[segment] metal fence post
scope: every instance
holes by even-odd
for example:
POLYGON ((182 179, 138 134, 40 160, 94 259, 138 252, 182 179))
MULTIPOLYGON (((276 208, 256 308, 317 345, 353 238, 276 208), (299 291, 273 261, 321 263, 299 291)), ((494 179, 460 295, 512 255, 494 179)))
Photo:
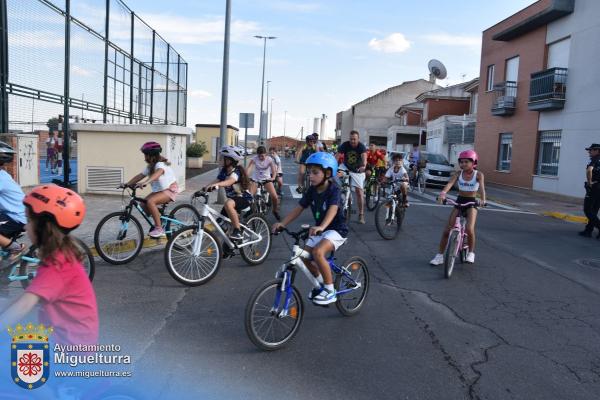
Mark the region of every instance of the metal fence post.
POLYGON ((65 46, 64 91, 64 115, 62 128, 63 132, 63 186, 68 187, 69 185, 70 163, 70 159, 69 155, 70 151, 70 129, 69 125, 70 109, 70 92, 69 90, 70 82, 70 21, 71 17, 70 12, 70 0, 65 0, 65 46))
POLYGON ((106 6, 105 13, 106 11, 105 20, 105 46, 104 69, 103 108, 103 122, 107 124, 107 112, 108 90, 107 86, 108 82, 108 61, 109 39, 109 27, 110 5, 110 0, 106 0, 106 6))
POLYGON ((8 40, 7 11, 6 0, 0 0, 0 133, 8 133, 9 126, 8 125, 9 118, 8 111, 8 96, 7 92, 8 76, 8 40))
POLYGON ((130 89, 129 93, 130 97, 129 101, 130 119, 130 124, 133 124, 133 94, 134 72, 133 74, 134 68, 134 25, 135 19, 134 21, 135 15, 133 11, 131 13, 131 31, 130 54, 130 89))
POLYGON ((185 94, 184 92, 185 99, 183 107, 184 107, 184 116, 182 125, 186 127, 187 121, 187 96, 188 90, 187 92, 188 86, 188 64, 186 61, 185 66, 185 78, 186 76, 185 85, 185 94))
POLYGON ((155 39, 156 33, 153 29, 152 34, 152 50, 151 73, 151 77, 150 100, 150 124, 154 123, 153 122, 153 110, 154 88, 154 80, 155 58, 155 39))
POLYGON ((178 53, 177 62, 177 88, 176 109, 176 125, 179 125, 180 110, 179 108, 180 104, 179 100, 180 94, 180 61, 181 57, 178 53))
POLYGON ((169 74, 170 50, 170 46, 171 45, 167 44, 167 59, 166 61, 167 65, 166 76, 165 97, 165 124, 168 124, 168 104, 169 84, 169 74))

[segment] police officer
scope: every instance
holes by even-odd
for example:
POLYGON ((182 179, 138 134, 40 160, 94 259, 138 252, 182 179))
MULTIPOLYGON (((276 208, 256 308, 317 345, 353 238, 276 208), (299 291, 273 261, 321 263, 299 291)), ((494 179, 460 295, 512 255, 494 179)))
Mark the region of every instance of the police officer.
POLYGON ((579 235, 587 237, 591 237, 594 228, 598 228, 599 232, 597 236, 600 240, 600 220, 598 217, 598 213, 600 209, 600 144, 594 143, 586 149, 590 156, 590 160, 586 170, 586 180, 585 184, 586 194, 584 201, 584 213, 588 219, 588 223, 583 231, 579 232, 579 235))

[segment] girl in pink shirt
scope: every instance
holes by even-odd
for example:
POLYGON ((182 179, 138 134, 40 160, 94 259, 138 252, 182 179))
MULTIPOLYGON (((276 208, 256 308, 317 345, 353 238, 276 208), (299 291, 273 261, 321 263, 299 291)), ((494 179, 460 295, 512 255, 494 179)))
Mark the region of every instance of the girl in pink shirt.
POLYGON ((80 225, 85 215, 85 206, 82 198, 73 191, 54 185, 45 185, 34 188, 22 201, 26 206, 28 220, 26 231, 32 243, 38 246, 41 262, 36 275, 24 294, 12 303, 0 316, 0 325, 5 326, 18 322, 25 323, 21 320, 40 302, 39 322, 54 328, 53 339, 58 344, 96 344, 98 339, 98 316, 96 299, 94 290, 81 263, 82 256, 68 233, 80 225))

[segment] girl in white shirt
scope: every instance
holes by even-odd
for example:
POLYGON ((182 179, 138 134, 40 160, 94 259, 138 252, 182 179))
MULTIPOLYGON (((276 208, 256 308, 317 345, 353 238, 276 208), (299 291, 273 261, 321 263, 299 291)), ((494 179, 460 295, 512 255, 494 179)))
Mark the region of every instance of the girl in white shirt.
POLYGON ((274 160, 268 155, 265 147, 260 145, 257 149, 257 155, 250 160, 247 170, 253 181, 251 184, 251 192, 253 196, 256 194, 257 188, 256 181, 269 181, 263 185, 270 195, 273 206, 273 213, 276 219, 280 220, 278 201, 278 197, 273 184, 272 181, 276 179, 277 175, 277 166, 274 160))
POLYGON ((155 142, 147 142, 140 149, 144 155, 144 159, 148 165, 142 172, 131 179, 125 186, 133 187, 134 186, 141 187, 149 183, 152 188, 152 193, 147 196, 144 206, 144 210, 152 216, 155 224, 153 228, 149 233, 149 237, 158 238, 165 235, 165 231, 162 227, 158 206, 175 200, 176 196, 179 191, 176 177, 173 171, 169 166, 168 160, 160 155, 162 149, 159 143, 155 142), (140 183, 145 178, 144 182, 140 183))

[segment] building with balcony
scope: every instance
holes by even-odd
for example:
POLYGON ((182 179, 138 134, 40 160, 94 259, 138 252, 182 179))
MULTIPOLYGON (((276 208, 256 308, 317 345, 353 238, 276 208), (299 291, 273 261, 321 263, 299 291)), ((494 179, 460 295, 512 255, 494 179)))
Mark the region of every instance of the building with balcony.
POLYGON ((481 81, 479 92, 475 147, 480 156, 480 169, 486 173, 487 181, 559 194, 582 197, 585 166, 588 160, 584 148, 591 143, 600 141, 600 130, 597 125, 597 112, 600 108, 600 82, 592 72, 600 59, 600 2, 593 0, 540 0, 484 31, 483 35, 480 71, 481 81))
POLYGON ((341 112, 336 115, 336 135, 342 143, 348 140, 350 131, 355 130, 359 132, 363 143, 367 144, 374 143, 380 146, 385 146, 388 142, 388 127, 395 125, 400 125, 399 119, 395 114, 399 106, 414 102, 417 96, 425 92, 439 88, 439 85, 424 79, 404 82, 400 85, 392 87, 365 99, 353 105, 347 110, 341 112))

